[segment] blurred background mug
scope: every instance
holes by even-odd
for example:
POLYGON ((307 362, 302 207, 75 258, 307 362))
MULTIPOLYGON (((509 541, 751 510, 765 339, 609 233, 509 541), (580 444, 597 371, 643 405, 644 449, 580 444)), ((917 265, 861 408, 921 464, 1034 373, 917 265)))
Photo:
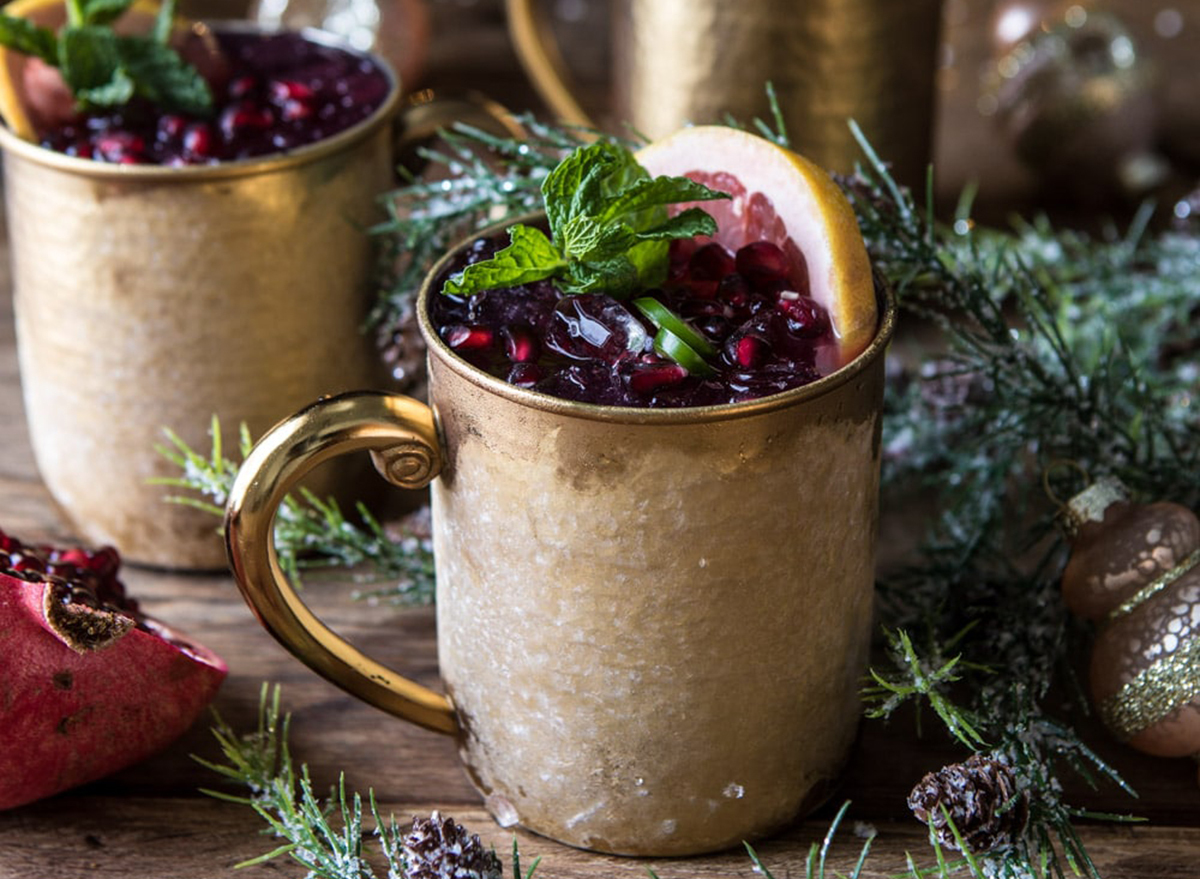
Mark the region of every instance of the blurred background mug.
POLYGON ((903 184, 922 184, 931 153, 936 59, 941 19, 940 0, 608 0, 612 39, 610 99, 602 110, 588 106, 562 57, 576 53, 560 50, 545 5, 537 0, 506 0, 511 35, 521 61, 550 110, 566 121, 604 128, 629 127, 652 140, 687 124, 771 117, 766 84, 773 84, 794 148, 830 170, 849 173, 862 154, 847 122, 854 119, 903 184))

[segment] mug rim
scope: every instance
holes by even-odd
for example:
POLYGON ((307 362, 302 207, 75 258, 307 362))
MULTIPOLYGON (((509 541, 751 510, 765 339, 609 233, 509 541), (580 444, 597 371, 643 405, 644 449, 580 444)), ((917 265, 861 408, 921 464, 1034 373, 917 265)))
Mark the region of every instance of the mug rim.
POLYGON ((797 405, 826 395, 854 380, 884 354, 895 332, 898 309, 893 289, 877 272, 873 272, 876 299, 879 312, 875 334, 866 349, 848 363, 821 378, 798 387, 746 401, 691 407, 657 408, 605 405, 568 400, 530 389, 515 386, 471 364, 457 354, 440 338, 428 315, 429 298, 441 294, 433 289, 436 281, 452 261, 475 240, 502 232, 513 224, 536 222, 545 218, 544 212, 536 212, 496 223, 468 235, 443 254, 425 276, 416 300, 418 325, 430 359, 434 357, 461 377, 482 389, 512 402, 555 415, 576 417, 594 421, 631 424, 693 424, 756 416, 797 405))
POLYGON ((346 149, 371 135, 381 124, 395 116, 400 104, 402 85, 394 68, 381 54, 357 48, 331 32, 315 27, 294 29, 258 25, 254 22, 238 20, 222 20, 206 25, 213 30, 263 34, 298 33, 307 41, 342 50, 359 57, 370 59, 383 73, 390 86, 383 101, 368 117, 333 135, 286 151, 204 165, 126 165, 67 155, 19 137, 6 125, 0 123, 0 149, 45 167, 83 177, 116 182, 203 182, 280 171, 315 162, 346 149))

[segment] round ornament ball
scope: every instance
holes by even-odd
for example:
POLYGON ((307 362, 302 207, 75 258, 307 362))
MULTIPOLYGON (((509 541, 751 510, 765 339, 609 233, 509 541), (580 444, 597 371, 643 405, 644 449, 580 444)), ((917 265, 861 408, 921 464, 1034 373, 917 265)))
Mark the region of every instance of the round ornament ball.
POLYGON ((990 23, 991 58, 983 89, 993 105, 994 119, 1020 161, 1055 191, 1088 202, 1140 196, 1161 183, 1169 165, 1157 151, 1160 121, 1153 66, 1143 57, 1125 24, 1101 3, 1072 0, 1009 0, 998 4, 990 23))
POLYGON ((1062 578, 1063 597, 1069 610, 1099 626, 1090 661, 1089 684, 1091 697, 1103 722, 1115 736, 1141 752, 1163 757, 1200 756, 1200 519, 1189 508, 1171 502, 1133 503, 1125 486, 1113 478, 1100 479, 1066 503, 1064 518, 1072 550, 1062 578))

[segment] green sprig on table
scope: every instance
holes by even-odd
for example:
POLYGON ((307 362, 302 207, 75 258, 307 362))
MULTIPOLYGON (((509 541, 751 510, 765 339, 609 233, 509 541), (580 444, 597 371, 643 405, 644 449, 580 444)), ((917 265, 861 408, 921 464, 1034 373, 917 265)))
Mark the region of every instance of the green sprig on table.
MULTIPOLYGON (((303 572, 327 570, 332 568, 356 570, 361 581, 372 585, 355 593, 358 598, 408 606, 427 605, 434 601, 434 579, 431 538, 405 529, 390 533, 362 502, 355 503, 355 517, 347 516, 335 498, 320 498, 305 488, 296 495, 288 495, 281 504, 276 518, 275 535, 279 564, 287 576, 297 582, 303 572)), ((240 464, 251 448, 253 440, 245 424, 239 426, 239 456, 236 460, 224 454, 220 421, 214 415, 210 429, 213 444, 207 456, 194 451, 174 431, 166 430, 167 442, 159 445, 158 452, 180 470, 179 477, 156 478, 154 482, 182 493, 169 495, 168 500, 221 517, 240 464)))
POLYGON ((199 114, 212 110, 212 95, 204 78, 169 45, 177 7, 175 0, 166 0, 159 9, 150 33, 143 35, 119 35, 112 26, 133 4, 134 0, 66 0, 67 23, 57 32, 20 17, 0 13, 0 45, 36 58, 57 69, 79 105, 84 108, 120 106, 139 95, 166 109, 199 114))
MULTIPOLYGON (((1031 816, 1020 837, 994 850, 950 861, 935 840, 936 873, 962 868, 996 877, 1098 875, 1072 825, 1081 817, 1103 817, 1065 801, 1061 781, 1068 771, 1123 786, 1118 774, 1089 748, 1069 721, 1046 708, 1047 697, 1085 633, 1069 619, 1060 601, 1058 581, 1066 555, 1045 486, 1064 498, 1083 486, 1053 463, 1066 458, 1093 476, 1117 475, 1141 497, 1200 506, 1200 408, 1197 404, 1200 230, 1151 229, 1152 211, 1143 209, 1128 228, 1094 236, 1055 228, 1043 220, 1019 222, 1010 231, 981 227, 971 220, 969 192, 948 224, 935 221, 931 184, 921 205, 899 187, 864 139, 865 160, 857 172, 840 180, 856 211, 874 264, 893 287, 904 315, 939 334, 938 342, 895 371, 889 388, 884 424, 883 508, 918 495, 930 498, 934 510, 927 533, 900 569, 886 573, 877 590, 889 645, 874 673, 867 709, 881 721, 909 701, 928 705, 966 752, 981 752, 1012 767, 1031 816)), ((427 155, 461 172, 448 180, 417 180, 393 194, 391 220, 375 232, 397 250, 374 316, 385 334, 408 314, 423 272, 454 239, 537 207, 543 178, 587 134, 524 120, 532 137, 513 141, 464 128, 448 133, 446 151, 427 155)), ((762 133, 782 143, 782 128, 760 126, 762 133)), ((909 876, 927 874, 913 859, 909 876)))
MULTIPOLYGON (((260 855, 235 865, 242 868, 287 856, 321 879, 376 879, 371 854, 373 836, 389 879, 408 876, 403 840, 404 832, 393 814, 384 815, 371 789, 365 795, 346 789, 344 776, 339 778, 338 788, 327 797, 318 796, 313 788, 307 765, 294 762, 288 739, 291 716, 282 711, 280 686, 262 685, 257 727, 240 734, 217 716, 213 732, 222 753, 221 763, 196 757, 192 758, 244 792, 234 793, 227 789, 206 789, 202 792, 220 800, 244 805, 256 811, 281 843, 260 855), (364 825, 364 800, 374 825, 369 831, 364 825)), ((828 852, 849 804, 839 810, 821 844, 812 843, 806 866, 805 879, 825 879, 828 852)), ((540 857, 523 869, 518 841, 514 836, 510 864, 512 879, 532 879, 540 864, 540 857)), ((752 867, 766 879, 775 879, 755 850, 746 845, 752 867)), ((857 879, 862 874, 873 835, 864 840, 856 868, 846 879, 857 879)), ((472 873, 444 864, 440 875, 473 877, 472 873)), ((448 859, 462 855, 461 851, 447 852, 448 859)), ((651 879, 659 879, 653 870, 647 870, 651 879)), ((475 879, 502 879, 498 877, 475 877, 475 879)))

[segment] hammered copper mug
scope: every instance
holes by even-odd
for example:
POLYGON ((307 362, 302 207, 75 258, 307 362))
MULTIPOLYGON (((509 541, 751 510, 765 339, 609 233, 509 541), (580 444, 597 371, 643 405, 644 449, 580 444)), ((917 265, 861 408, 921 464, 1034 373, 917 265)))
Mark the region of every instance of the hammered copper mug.
POLYGON ((405 719, 456 737, 464 766, 495 818, 582 848, 629 855, 685 855, 717 850, 778 830, 827 796, 855 736, 872 616, 884 351, 893 330, 894 304, 881 292, 879 330, 867 350, 844 368, 805 387, 746 403, 677 410, 630 409, 569 402, 507 384, 465 363, 442 342, 429 324, 425 304, 436 289, 427 281, 417 308, 429 350, 430 405, 392 393, 362 392, 320 400, 275 427, 250 452, 232 490, 225 523, 229 557, 239 588, 266 628, 304 663, 360 699, 405 719), (438 657, 445 693, 419 686, 362 654, 314 617, 280 571, 271 536, 277 507, 296 480, 316 464, 353 450, 370 450, 382 475, 401 488, 431 487, 437 584, 438 657))

